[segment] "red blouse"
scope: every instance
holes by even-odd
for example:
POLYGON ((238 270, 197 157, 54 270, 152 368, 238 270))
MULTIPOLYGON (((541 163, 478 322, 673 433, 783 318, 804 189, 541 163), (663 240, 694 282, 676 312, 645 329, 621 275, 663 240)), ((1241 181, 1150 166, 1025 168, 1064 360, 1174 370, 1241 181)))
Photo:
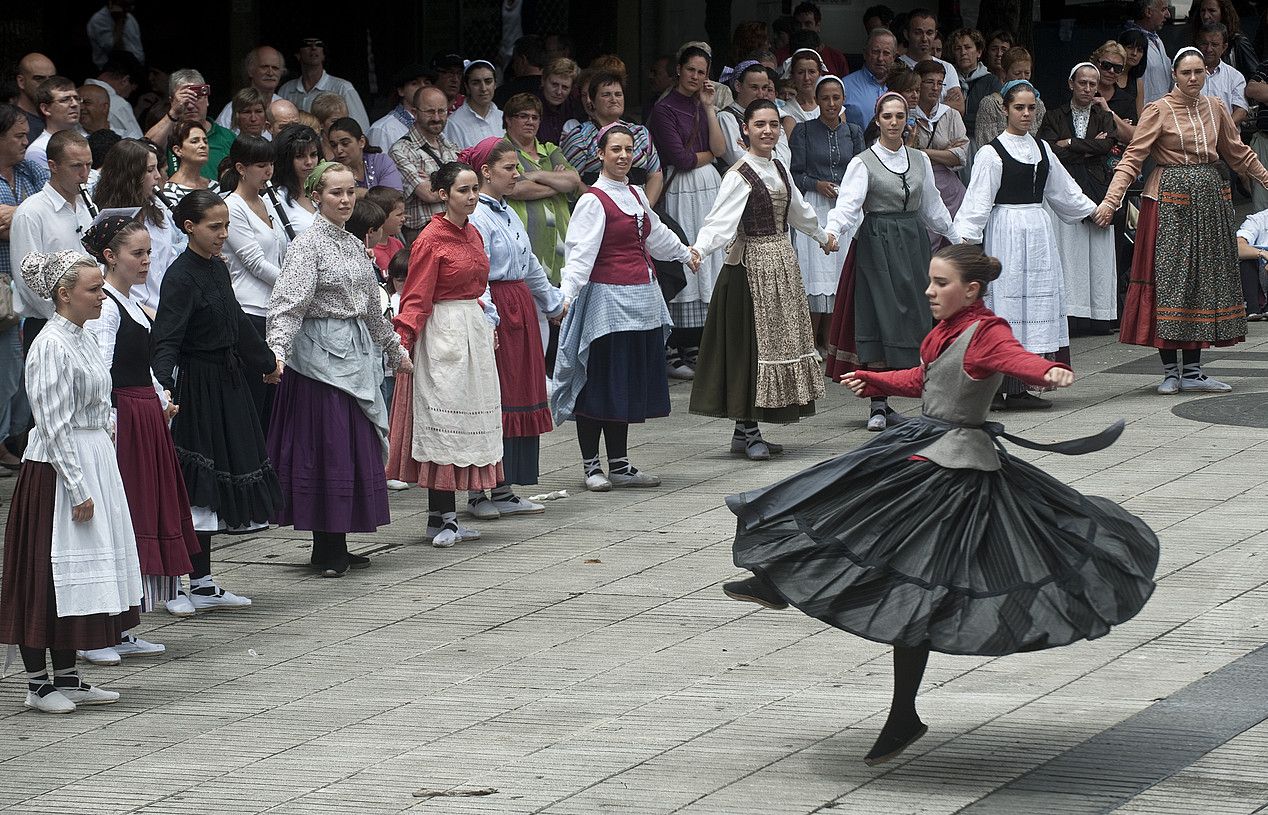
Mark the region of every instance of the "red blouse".
POLYGON ((900 371, 879 372, 862 370, 854 371, 854 376, 868 384, 862 396, 869 397, 890 395, 916 397, 922 395, 924 367, 943 353, 959 335, 977 320, 980 324, 965 353, 964 370, 974 379, 982 381, 998 371, 1032 385, 1044 385, 1046 373, 1053 368, 1070 369, 1066 365, 1052 361, 1026 351, 1014 337, 1006 320, 995 315, 980 300, 949 318, 937 323, 921 344, 922 366, 900 371))
POLYGON ((486 290, 490 267, 481 235, 469 221, 460 228, 441 214, 436 214, 411 247, 408 275, 401 291, 399 311, 393 322, 405 348, 412 349, 436 303, 454 300, 479 300, 486 290))

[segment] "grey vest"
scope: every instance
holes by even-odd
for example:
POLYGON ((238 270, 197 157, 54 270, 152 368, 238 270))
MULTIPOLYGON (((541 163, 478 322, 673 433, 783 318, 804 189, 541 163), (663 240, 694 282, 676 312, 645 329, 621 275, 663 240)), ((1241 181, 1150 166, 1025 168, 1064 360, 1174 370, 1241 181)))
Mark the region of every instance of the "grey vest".
POLYGON ((929 445, 919 451, 919 455, 945 468, 954 469, 998 470, 1001 466, 996 447, 991 436, 979 427, 987 420, 992 400, 1003 378, 998 372, 983 380, 974 380, 963 369, 965 353, 980 323, 975 322, 957 338, 947 350, 925 368, 921 408, 927 417, 961 426, 948 430, 929 445))
POLYGON ((890 213, 919 211, 921 205, 925 171, 921 153, 911 148, 904 147, 908 161, 908 170, 901 174, 890 171, 870 147, 859 155, 869 173, 868 190, 863 206, 864 212, 890 213))

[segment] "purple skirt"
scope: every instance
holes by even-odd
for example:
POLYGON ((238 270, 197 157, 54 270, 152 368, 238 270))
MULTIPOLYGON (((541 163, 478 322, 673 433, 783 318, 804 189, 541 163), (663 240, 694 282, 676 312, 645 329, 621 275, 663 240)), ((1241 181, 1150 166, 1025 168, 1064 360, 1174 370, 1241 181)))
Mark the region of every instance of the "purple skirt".
POLYGON ((267 440, 268 455, 277 473, 284 499, 282 509, 269 519, 275 523, 293 526, 296 530, 338 533, 371 532, 390 522, 382 444, 378 432, 352 396, 329 385, 307 377, 287 367, 277 392, 267 440))

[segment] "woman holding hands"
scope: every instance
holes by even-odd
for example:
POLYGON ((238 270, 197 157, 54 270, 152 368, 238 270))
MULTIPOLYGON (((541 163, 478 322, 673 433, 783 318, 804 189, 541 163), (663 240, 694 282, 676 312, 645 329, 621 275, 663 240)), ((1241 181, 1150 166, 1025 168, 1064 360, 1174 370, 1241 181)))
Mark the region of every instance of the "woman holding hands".
POLYGON ((1099 225, 1108 226, 1147 156, 1157 163, 1146 181, 1120 338, 1125 343, 1158 348, 1164 376, 1156 391, 1164 395, 1182 391, 1227 392, 1232 386, 1204 375, 1201 366, 1201 348, 1241 343, 1246 333, 1246 313, 1237 258, 1236 227, 1229 186, 1219 161, 1268 188, 1268 171, 1241 139, 1228 111, 1218 99, 1201 94, 1207 75, 1202 52, 1192 47, 1179 50, 1171 66, 1176 87, 1145 107, 1131 142, 1115 170, 1107 194, 1093 216, 1099 225))

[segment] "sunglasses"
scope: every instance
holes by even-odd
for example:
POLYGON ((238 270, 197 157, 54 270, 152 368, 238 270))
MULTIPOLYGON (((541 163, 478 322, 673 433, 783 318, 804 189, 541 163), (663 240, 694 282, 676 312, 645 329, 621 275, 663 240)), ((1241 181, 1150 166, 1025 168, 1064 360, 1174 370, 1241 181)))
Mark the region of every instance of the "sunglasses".
POLYGON ((1126 65, 1103 60, 1099 62, 1099 67, 1103 70, 1111 72, 1121 73, 1125 69, 1126 65))
POLYGON ((324 41, 318 38, 309 38, 301 41, 301 47, 317 47, 324 48, 324 41))

